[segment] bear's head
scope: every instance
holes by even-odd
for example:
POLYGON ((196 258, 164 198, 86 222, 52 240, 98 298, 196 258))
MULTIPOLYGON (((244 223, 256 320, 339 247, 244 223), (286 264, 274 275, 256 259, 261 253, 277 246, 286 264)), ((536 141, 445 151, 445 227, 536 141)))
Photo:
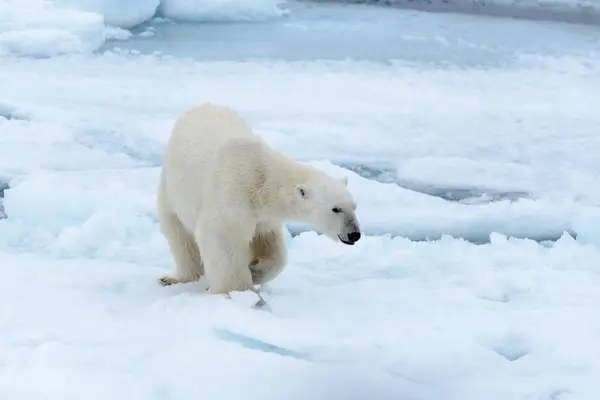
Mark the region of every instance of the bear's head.
POLYGON ((355 212, 357 207, 356 202, 347 187, 347 178, 335 179, 320 171, 295 187, 295 205, 296 215, 301 222, 307 223, 333 240, 338 240, 347 245, 353 245, 361 238, 360 226, 355 212))

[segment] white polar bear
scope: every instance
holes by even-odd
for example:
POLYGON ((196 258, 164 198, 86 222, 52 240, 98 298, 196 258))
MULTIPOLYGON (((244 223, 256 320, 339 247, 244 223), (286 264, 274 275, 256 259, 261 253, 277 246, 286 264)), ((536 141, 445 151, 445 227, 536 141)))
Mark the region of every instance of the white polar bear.
POLYGON ((244 120, 228 107, 206 104, 184 112, 176 121, 167 147, 158 190, 158 214, 162 231, 166 238, 175 261, 175 275, 160 278, 159 283, 164 286, 195 281, 205 274, 209 287, 209 293, 228 293, 232 291, 255 290, 254 286, 271 280, 280 274, 287 260, 283 231, 285 222, 294 221, 307 223, 331 238, 351 246, 360 239, 361 233, 355 212, 357 204, 347 189, 347 178, 336 179, 312 167, 301 164, 269 147, 265 141, 254 134, 244 120))

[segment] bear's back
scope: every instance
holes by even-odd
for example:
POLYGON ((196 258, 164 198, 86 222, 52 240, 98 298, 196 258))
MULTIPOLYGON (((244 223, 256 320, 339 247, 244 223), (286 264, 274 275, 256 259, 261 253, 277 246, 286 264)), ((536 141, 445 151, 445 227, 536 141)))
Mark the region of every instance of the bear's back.
POLYGON ((218 180, 229 174, 235 180, 234 176, 255 171, 262 157, 265 143, 260 137, 254 135, 247 123, 234 111, 226 107, 209 104, 205 104, 185 111, 176 121, 168 144, 163 166, 162 177, 167 199, 188 229, 192 227, 205 200, 204 186, 219 174, 218 180))

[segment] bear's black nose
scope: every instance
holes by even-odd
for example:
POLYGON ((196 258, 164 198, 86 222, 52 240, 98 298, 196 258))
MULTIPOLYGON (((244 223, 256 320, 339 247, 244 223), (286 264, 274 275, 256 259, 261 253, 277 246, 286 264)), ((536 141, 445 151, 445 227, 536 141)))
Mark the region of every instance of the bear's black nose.
POLYGON ((353 242, 357 242, 361 237, 361 233, 359 232, 352 232, 348 234, 348 237, 349 241, 353 242))

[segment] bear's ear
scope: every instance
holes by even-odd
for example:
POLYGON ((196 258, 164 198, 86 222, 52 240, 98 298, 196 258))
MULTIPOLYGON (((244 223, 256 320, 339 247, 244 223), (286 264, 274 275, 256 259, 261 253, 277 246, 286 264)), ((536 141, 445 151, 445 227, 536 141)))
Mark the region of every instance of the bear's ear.
POLYGON ((307 189, 304 185, 298 184, 296 187, 297 194, 302 198, 308 198, 308 193, 307 189))
POLYGON ((346 187, 348 183, 348 179, 347 176, 343 176, 345 177, 341 178, 341 180, 344 184, 346 187))

